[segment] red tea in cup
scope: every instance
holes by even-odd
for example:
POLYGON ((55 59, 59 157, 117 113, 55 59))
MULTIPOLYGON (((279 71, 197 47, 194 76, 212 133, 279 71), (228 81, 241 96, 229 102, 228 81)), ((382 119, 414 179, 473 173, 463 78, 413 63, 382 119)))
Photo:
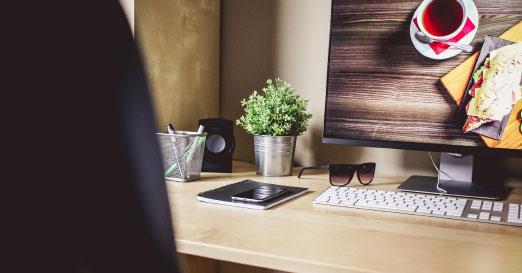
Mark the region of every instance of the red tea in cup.
POLYGON ((463 20, 463 9, 461 5, 455 0, 435 0, 428 4, 424 12, 422 19, 422 23, 426 31, 430 34, 434 36, 445 36, 450 34, 456 31, 460 26, 463 20))

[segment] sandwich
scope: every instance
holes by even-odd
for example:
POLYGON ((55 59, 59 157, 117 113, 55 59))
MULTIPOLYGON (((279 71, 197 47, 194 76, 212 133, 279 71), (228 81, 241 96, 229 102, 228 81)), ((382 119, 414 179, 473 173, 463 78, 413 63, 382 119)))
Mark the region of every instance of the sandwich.
POLYGON ((472 98, 466 106, 467 119, 463 128, 463 132, 467 133, 487 123, 497 121, 501 121, 505 116, 510 114, 514 106, 522 97, 521 91, 522 65, 522 42, 520 41, 511 45, 505 46, 490 52, 489 57, 485 61, 483 65, 473 76, 474 83, 469 92, 472 98))

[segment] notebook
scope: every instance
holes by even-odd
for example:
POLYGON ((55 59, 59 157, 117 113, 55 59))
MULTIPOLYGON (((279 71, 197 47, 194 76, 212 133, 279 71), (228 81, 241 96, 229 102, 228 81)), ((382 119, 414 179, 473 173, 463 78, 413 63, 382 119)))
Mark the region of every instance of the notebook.
POLYGON ((276 185, 288 189, 285 194, 266 201, 256 203, 252 202, 238 201, 232 199, 233 195, 265 185, 275 185, 275 184, 264 183, 251 180, 245 180, 218 188, 197 194, 197 199, 204 202, 240 207, 255 209, 267 209, 287 201, 296 197, 302 195, 308 191, 308 188, 295 187, 280 185, 276 185))

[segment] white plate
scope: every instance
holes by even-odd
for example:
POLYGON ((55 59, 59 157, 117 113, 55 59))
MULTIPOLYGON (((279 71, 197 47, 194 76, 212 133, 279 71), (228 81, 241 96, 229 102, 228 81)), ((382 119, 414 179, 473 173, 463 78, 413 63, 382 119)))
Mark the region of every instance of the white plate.
MULTIPOLYGON (((438 55, 433 51, 429 44, 425 44, 418 41, 413 35, 420 30, 414 25, 413 18, 416 18, 418 13, 418 7, 413 16, 410 25, 410 37, 415 48, 424 56, 432 59, 436 59, 440 60, 450 58, 460 53, 462 50, 451 47, 446 50, 438 55)), ((468 17, 476 27, 473 30, 461 39, 458 43, 465 44, 470 44, 474 37, 477 31, 479 21, 477 8, 472 0, 467 3, 471 4, 468 11, 468 17)))

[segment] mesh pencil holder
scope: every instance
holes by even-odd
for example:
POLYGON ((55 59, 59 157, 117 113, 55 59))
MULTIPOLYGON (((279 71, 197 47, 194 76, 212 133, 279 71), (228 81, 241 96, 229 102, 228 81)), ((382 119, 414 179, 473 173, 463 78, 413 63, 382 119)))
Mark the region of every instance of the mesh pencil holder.
POLYGON ((181 132, 177 131, 176 134, 157 133, 157 137, 159 142, 162 156, 162 160, 165 173, 164 174, 166 179, 176 181, 185 182, 197 179, 200 177, 205 144, 207 133, 200 134, 193 132, 181 132))

